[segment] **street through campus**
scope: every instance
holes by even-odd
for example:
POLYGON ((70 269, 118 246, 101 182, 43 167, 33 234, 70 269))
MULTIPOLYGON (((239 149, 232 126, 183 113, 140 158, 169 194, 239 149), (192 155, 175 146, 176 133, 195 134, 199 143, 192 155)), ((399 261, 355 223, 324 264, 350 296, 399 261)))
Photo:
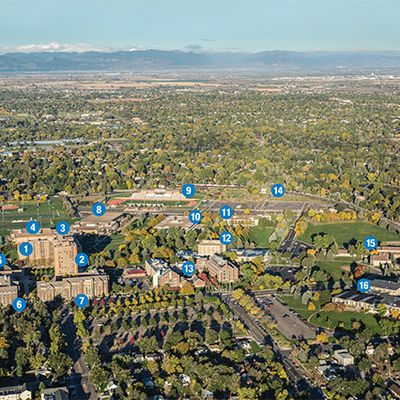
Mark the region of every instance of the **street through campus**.
POLYGON ((279 344, 271 337, 263 326, 259 319, 251 315, 233 299, 229 293, 222 293, 221 297, 235 314, 236 318, 240 319, 246 326, 249 330, 251 334, 258 344, 271 346, 278 357, 278 360, 282 362, 286 368, 286 371, 289 377, 294 383, 296 388, 300 390, 305 390, 311 395, 310 399, 324 398, 324 396, 320 389, 311 385, 307 374, 298 367, 296 362, 290 357, 291 350, 281 348, 279 344))

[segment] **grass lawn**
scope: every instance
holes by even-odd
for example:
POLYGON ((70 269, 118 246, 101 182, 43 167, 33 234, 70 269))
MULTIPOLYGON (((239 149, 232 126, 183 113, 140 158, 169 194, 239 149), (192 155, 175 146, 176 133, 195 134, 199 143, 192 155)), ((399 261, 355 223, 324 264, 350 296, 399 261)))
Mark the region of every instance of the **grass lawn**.
POLYGON ((254 341, 250 341, 251 351, 252 354, 256 354, 256 353, 260 352, 261 349, 259 345, 254 341))
POLYGON ((320 267, 320 269, 325 271, 332 276, 335 281, 341 280, 340 279, 342 274, 342 270, 341 267, 349 264, 353 261, 350 259, 351 260, 343 261, 318 261, 316 262, 316 266, 320 267))
POLYGON ((310 243, 312 243, 312 237, 321 233, 325 233, 333 235, 339 245, 343 247, 353 239, 363 241, 364 238, 368 236, 375 236, 380 241, 400 241, 400 235, 396 233, 390 232, 385 229, 369 223, 360 221, 355 222, 343 222, 319 224, 309 225, 304 234, 300 236, 300 240, 310 243))
POLYGON ((268 239, 271 235, 273 233, 274 229, 273 227, 264 227, 254 226, 256 227, 252 227, 250 232, 249 239, 250 240, 255 243, 257 247, 268 247, 269 243, 268 239))
POLYGON ((116 250, 124 241, 125 236, 122 234, 114 234, 110 236, 111 240, 111 241, 105 248, 105 250, 110 251, 116 250))
POLYGON ((18 210, 13 210, 5 211, 0 213, 0 235, 7 235, 10 229, 19 229, 24 228, 27 222, 31 219, 35 219, 39 221, 43 227, 50 227, 55 225, 58 221, 65 220, 71 223, 75 220, 70 218, 64 208, 61 198, 52 197, 47 201, 37 203, 33 201, 25 202, 12 203, 23 209, 23 212, 18 212, 18 210))
POLYGON ((308 310, 306 306, 301 303, 301 299, 296 298, 292 295, 282 295, 278 297, 281 299, 282 303, 283 302, 291 309, 297 313, 300 317, 306 320, 307 320, 309 316, 313 314, 315 311, 308 310))
POLYGON ((288 307, 297 313, 302 318, 306 320, 312 315, 309 322, 314 325, 330 329, 334 329, 340 322, 344 322, 344 328, 350 330, 352 329, 351 325, 354 320, 360 321, 375 334, 381 334, 380 328, 376 320, 372 314, 365 314, 361 312, 346 311, 342 312, 332 311, 327 312, 325 311, 309 311, 306 306, 302 304, 300 299, 296 299, 293 295, 281 295, 280 297, 281 301, 288 305, 288 307))
POLYGON ((333 311, 328 312, 322 311, 311 317, 310 321, 312 324, 326 328, 333 329, 341 322, 344 324, 344 328, 348 330, 352 330, 352 322, 355 320, 360 321, 375 334, 381 334, 381 330, 375 318, 372 314, 366 314, 359 312, 348 311, 340 312, 333 311))

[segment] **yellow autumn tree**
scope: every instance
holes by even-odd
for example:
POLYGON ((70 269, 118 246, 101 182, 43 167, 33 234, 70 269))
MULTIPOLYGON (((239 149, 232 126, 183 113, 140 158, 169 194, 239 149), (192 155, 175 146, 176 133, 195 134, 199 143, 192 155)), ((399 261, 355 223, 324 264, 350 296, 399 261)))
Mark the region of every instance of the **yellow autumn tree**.
POLYGON ((307 305, 307 309, 311 311, 317 310, 316 309, 316 308, 315 304, 311 301, 309 301, 307 305))

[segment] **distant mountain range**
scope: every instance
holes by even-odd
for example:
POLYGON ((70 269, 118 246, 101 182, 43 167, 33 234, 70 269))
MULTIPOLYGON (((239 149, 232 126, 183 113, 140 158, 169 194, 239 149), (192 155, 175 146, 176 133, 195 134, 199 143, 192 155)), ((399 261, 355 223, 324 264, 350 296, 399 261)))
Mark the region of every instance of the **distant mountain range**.
POLYGON ((288 73, 292 74, 345 73, 400 73, 400 52, 303 52, 281 51, 268 51, 256 53, 236 53, 222 52, 202 53, 179 51, 145 50, 126 51, 104 52, 99 51, 77 52, 57 52, 9 53, 0 55, 0 72, 5 73, 40 72, 114 71, 146 72, 192 70, 219 71, 241 71, 245 73, 265 73, 269 74, 288 73))

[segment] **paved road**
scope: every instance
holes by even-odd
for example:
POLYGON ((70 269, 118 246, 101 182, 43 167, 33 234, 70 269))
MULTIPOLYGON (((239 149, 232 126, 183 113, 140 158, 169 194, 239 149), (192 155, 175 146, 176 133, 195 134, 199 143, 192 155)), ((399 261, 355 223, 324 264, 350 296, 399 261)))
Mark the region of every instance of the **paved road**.
POLYGON ((261 325, 259 320, 252 316, 234 300, 232 299, 230 295, 222 295, 222 299, 229 307, 238 318, 243 321, 256 341, 258 343, 262 345, 268 344, 272 346, 272 340, 269 335, 261 325))
POLYGON ((64 311, 66 314, 61 324, 61 328, 66 337, 68 344, 68 348, 69 354, 74 362, 74 370, 76 375, 81 376, 80 384, 83 389, 85 393, 85 397, 80 399, 86 399, 95 400, 99 398, 97 394, 94 386, 89 382, 88 377, 89 371, 84 361, 83 356, 81 349, 81 344, 80 340, 77 336, 75 326, 73 322, 73 317, 72 313, 69 315, 65 309, 64 311))
POLYGON ((247 327, 254 338, 259 344, 271 346, 278 359, 284 366, 291 383, 295 386, 296 390, 303 390, 310 394, 309 399, 323 399, 324 397, 321 390, 310 385, 305 375, 299 370, 290 357, 290 350, 282 350, 279 346, 266 331, 261 325, 259 320, 255 317, 251 315, 235 301, 231 298, 230 294, 223 294, 220 296, 233 312, 247 327))

